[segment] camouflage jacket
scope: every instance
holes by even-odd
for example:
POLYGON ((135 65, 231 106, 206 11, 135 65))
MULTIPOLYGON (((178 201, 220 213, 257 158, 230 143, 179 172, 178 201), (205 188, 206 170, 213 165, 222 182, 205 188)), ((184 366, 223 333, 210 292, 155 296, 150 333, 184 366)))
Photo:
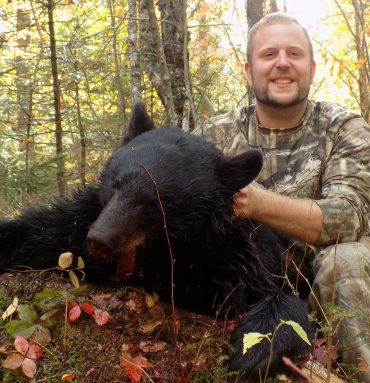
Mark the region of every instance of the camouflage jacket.
POLYGON ((232 156, 252 148, 261 150, 264 157, 263 169, 256 180, 259 186, 288 196, 313 199, 320 207, 323 213, 324 223, 318 246, 325 246, 339 242, 357 241, 363 234, 367 234, 368 228, 370 193, 370 127, 361 116, 332 103, 310 100, 302 121, 296 128, 273 130, 258 126, 254 105, 239 108, 226 114, 210 119, 197 128, 194 133, 202 136, 213 143, 227 155, 232 156))

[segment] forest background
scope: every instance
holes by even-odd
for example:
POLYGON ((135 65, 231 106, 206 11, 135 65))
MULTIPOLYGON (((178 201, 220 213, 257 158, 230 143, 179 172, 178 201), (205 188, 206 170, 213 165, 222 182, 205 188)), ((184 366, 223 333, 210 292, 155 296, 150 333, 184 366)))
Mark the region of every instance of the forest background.
POLYGON ((305 9, 309 20, 316 20, 308 29, 314 41, 318 73, 311 90, 311 97, 337 102, 361 113, 366 120, 370 122, 370 64, 368 44, 370 35, 370 2, 366 0, 287 1, 259 0, 234 1, 230 0, 112 0, 0 0, 0 210, 2 216, 12 215, 23 206, 37 202, 48 202, 57 196, 67 195, 77 187, 96 181, 106 158, 125 132, 134 100, 142 99, 158 125, 170 124, 189 131, 200 121, 253 101, 244 73, 246 35, 249 28, 266 13, 278 10, 289 11, 305 25, 305 20, 294 14, 296 9, 305 9))

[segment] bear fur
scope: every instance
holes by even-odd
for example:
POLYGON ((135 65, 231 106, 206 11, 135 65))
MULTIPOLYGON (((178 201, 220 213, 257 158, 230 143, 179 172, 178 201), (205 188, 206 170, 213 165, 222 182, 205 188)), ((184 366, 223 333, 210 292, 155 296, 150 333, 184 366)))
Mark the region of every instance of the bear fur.
POLYGON ((291 273, 282 257, 274 233, 265 226, 250 220, 233 217, 233 195, 256 177, 262 166, 262 157, 258 151, 250 151, 228 159, 212 145, 199 138, 175 128, 165 127, 155 128, 142 103, 136 103, 127 134, 109 159, 101 176, 99 184, 77 192, 71 199, 58 201, 51 207, 40 206, 25 210, 21 215, 11 220, 0 220, 0 268, 7 269, 21 265, 42 269, 56 266, 59 253, 69 251, 85 260, 87 277, 93 280, 123 280, 127 283, 140 285, 150 292, 155 291, 164 301, 171 298, 171 250, 174 263, 174 297, 176 305, 192 311, 208 315, 242 314, 241 322, 231 336, 230 342, 234 349, 229 362, 230 368, 238 370, 248 379, 258 379, 268 371, 268 376, 285 371, 281 356, 286 356, 295 361, 310 352, 310 347, 287 325, 282 326, 274 338, 272 357, 269 363, 270 344, 266 339, 243 354, 243 335, 250 332, 273 333, 280 320, 291 320, 300 324, 310 337, 311 331, 304 302, 294 294, 286 280, 291 273))

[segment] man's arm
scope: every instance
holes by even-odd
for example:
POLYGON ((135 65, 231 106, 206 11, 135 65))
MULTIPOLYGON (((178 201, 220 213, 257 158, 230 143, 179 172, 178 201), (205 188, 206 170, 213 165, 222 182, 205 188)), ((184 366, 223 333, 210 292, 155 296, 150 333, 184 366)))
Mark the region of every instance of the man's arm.
POLYGON ((244 217, 249 217, 267 225, 287 236, 309 244, 314 244, 319 240, 323 224, 323 215, 321 209, 314 200, 306 199, 298 199, 285 196, 249 185, 248 185, 235 195, 235 208, 237 213, 244 217))

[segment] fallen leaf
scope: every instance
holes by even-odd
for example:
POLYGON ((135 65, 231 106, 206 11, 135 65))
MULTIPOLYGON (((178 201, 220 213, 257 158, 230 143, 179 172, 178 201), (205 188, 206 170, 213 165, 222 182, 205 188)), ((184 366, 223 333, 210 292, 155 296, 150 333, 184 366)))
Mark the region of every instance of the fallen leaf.
POLYGON ((73 307, 69 310, 68 316, 70 321, 73 322, 74 322, 80 317, 81 313, 81 307, 78 305, 77 305, 73 307))
POLYGON ((12 302, 4 312, 2 316, 2 320, 6 320, 6 318, 10 317, 17 309, 19 301, 17 297, 14 297, 13 301, 12 302))
POLYGON ((2 365, 3 368, 14 370, 20 367, 24 359, 24 356, 17 352, 11 352, 4 361, 2 365))
POLYGON ((73 259, 73 254, 70 252, 66 252, 61 254, 60 255, 58 261, 58 266, 63 269, 67 269, 68 268, 72 265, 73 259))
POLYGON ((42 359, 43 352, 43 348, 40 345, 36 344, 31 344, 27 352, 26 356, 29 358, 35 359, 38 360, 42 359))
POLYGON ((74 379, 76 375, 74 372, 70 372, 68 373, 63 375, 62 377, 62 381, 65 381, 69 383, 73 383, 73 379, 74 379))
POLYGON ((16 351, 25 356, 30 346, 29 342, 24 337, 17 335, 19 336, 16 336, 14 343, 16 351))
POLYGON ((130 311, 137 311, 137 308, 138 306, 135 300, 133 299, 131 299, 125 302, 125 307, 130 311))
POLYGON ((158 321, 149 322, 149 323, 139 326, 138 331, 143 334, 147 334, 152 332, 160 326, 162 325, 162 321, 158 320, 158 321))
POLYGON ((142 341, 139 343, 139 347, 143 352, 148 353, 153 353, 165 350, 167 343, 162 341, 158 341, 154 342, 150 341, 142 341))
POLYGON ((154 307, 154 306, 159 299, 159 297, 158 295, 154 293, 153 295, 146 293, 145 296, 145 300, 147 308, 151 308, 154 307))
POLYGON ((94 306, 88 303, 79 303, 80 306, 83 310, 85 312, 89 315, 93 315, 95 311, 95 310, 94 306))
POLYGON ((356 364, 356 367, 362 370, 370 372, 370 368, 367 362, 363 360, 359 360, 356 364))
POLYGON ((33 378, 35 376, 37 369, 37 367, 35 361, 29 358, 25 358, 22 363, 21 367, 24 374, 26 376, 29 378, 33 378))
POLYGON ((123 353, 120 358, 120 365, 124 370, 131 383, 140 383, 142 377, 144 373, 143 368, 151 366, 151 363, 144 357, 140 355, 134 358, 128 353, 123 353))
POLYGON ((97 309, 96 308, 93 315, 92 315, 96 323, 100 326, 102 326, 109 322, 111 319, 111 318, 108 312, 103 310, 97 309))

